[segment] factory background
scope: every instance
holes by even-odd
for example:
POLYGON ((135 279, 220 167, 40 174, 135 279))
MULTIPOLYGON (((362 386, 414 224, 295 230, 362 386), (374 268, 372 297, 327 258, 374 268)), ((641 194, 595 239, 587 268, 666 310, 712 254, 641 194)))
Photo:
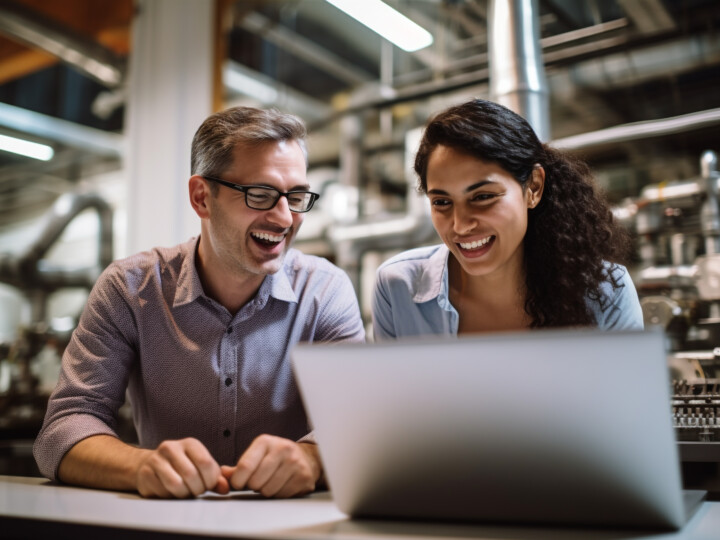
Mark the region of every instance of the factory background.
POLYGON ((720 221, 717 154, 720 150, 720 2, 711 0, 384 0, 421 29, 417 43, 394 43, 351 17, 329 0, 63 0, 0 1, 0 236, 0 465, 23 463, 58 372, 59 358, 98 274, 111 260, 159 245, 173 245, 199 233, 199 223, 187 201, 190 139, 201 121, 213 111, 235 105, 274 107, 299 115, 309 126, 309 181, 321 198, 301 229, 296 248, 330 259, 347 271, 356 288, 365 319, 370 320, 369 299, 377 265, 397 251, 437 242, 425 199, 417 194, 411 164, 424 122, 441 109, 476 96, 500 101, 527 117, 543 139, 588 161, 620 220, 631 230, 636 248, 630 270, 641 297, 646 323, 665 327, 676 386, 674 407, 680 440, 706 442, 696 457, 703 478, 717 477, 720 454, 716 424, 720 338, 720 221), (31 143, 25 156, 5 145, 31 143), (710 396, 710 407, 694 407, 697 396, 710 396))

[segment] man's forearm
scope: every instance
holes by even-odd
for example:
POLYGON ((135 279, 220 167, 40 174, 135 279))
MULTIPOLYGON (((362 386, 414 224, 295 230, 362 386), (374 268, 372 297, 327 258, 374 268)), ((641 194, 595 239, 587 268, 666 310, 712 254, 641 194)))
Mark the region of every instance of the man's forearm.
POLYGON ((131 446, 114 437, 107 435, 96 435, 80 441, 67 452, 60 464, 58 471, 58 477, 62 482, 75 485, 113 490, 132 491, 137 491, 137 474, 140 464, 149 451, 131 446))

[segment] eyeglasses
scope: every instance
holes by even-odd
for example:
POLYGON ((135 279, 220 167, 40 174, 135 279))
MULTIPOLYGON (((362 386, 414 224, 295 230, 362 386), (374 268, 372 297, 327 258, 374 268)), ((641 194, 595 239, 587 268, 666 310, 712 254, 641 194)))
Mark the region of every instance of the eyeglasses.
POLYGON ((320 195, 309 191, 298 191, 282 192, 274 188, 268 186, 250 185, 241 185, 225 181, 218 178, 207 176, 202 176, 207 180, 212 181, 227 187, 244 193, 246 205, 251 209, 260 210, 270 210, 276 205, 282 195, 287 198, 290 211, 297 213, 303 213, 310 210, 320 195))

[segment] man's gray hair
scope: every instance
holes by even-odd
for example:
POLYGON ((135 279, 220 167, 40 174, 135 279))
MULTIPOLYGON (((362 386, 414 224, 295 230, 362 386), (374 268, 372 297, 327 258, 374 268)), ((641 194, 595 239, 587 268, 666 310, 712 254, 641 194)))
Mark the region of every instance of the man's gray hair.
MULTIPOLYGON (((208 117, 196 131, 191 145, 191 175, 220 176, 233 165, 234 149, 239 145, 253 146, 267 142, 297 141, 304 155, 307 166, 308 159, 305 139, 307 131, 303 121, 296 116, 273 109, 263 110, 250 107, 233 107, 218 112, 208 117)), ((216 191, 218 186, 212 184, 211 190, 216 191)))

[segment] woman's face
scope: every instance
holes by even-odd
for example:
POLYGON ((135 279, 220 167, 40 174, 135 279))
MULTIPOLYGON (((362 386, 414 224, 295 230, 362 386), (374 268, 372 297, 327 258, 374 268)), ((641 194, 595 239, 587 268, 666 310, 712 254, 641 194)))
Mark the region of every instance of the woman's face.
POLYGON ((521 267, 523 254, 523 241, 527 227, 527 211, 539 203, 544 183, 544 171, 537 166, 525 191, 511 175, 497 164, 484 161, 446 146, 438 146, 430 155, 427 171, 427 192, 431 206, 431 215, 435 229, 457 260, 464 272, 472 276, 513 275, 521 267))

